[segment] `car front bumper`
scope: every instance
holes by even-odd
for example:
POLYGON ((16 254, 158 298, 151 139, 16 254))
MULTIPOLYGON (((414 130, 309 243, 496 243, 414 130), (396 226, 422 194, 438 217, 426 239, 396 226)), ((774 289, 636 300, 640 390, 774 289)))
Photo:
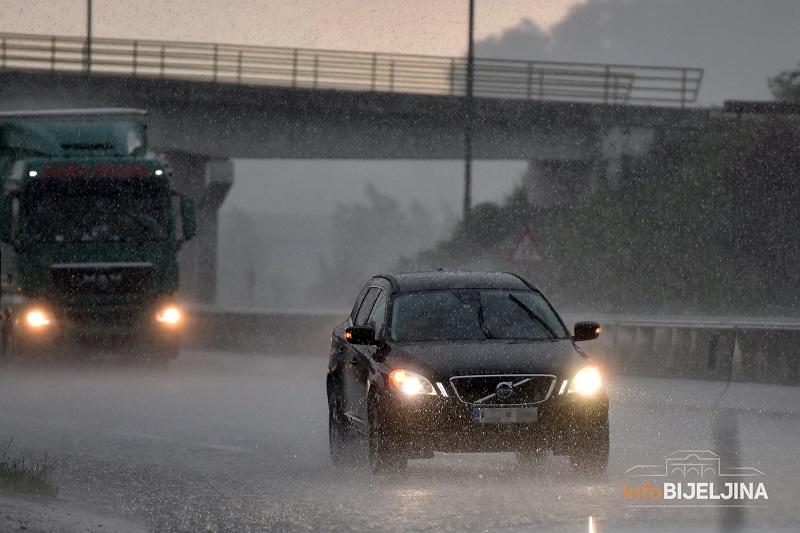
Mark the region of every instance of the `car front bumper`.
POLYGON ((589 429, 608 422, 608 396, 603 389, 591 397, 568 393, 552 396, 539 404, 520 406, 527 408, 536 407, 537 418, 535 422, 514 423, 479 423, 474 420, 474 409, 481 406, 466 403, 455 397, 431 396, 421 396, 409 397, 394 391, 382 391, 381 400, 385 426, 403 445, 411 455, 428 455, 434 451, 451 452, 480 452, 515 451, 534 448, 551 449, 557 454, 570 454, 582 444, 589 429))

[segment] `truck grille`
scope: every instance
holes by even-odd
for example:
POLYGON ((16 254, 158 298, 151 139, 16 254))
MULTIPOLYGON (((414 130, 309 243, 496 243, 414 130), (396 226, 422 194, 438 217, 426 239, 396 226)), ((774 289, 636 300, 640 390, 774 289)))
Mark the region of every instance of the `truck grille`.
POLYGON ((487 405, 527 405, 540 403, 549 398, 556 381, 556 376, 552 375, 534 374, 528 375, 516 374, 512 375, 460 376, 451 378, 450 381, 460 400, 468 404, 487 405), (497 386, 501 384, 507 384, 501 388, 497 386))
POLYGON ((149 263, 88 263, 84 264, 55 264, 51 266, 51 275, 57 289, 68 294, 80 293, 85 294, 107 294, 144 292, 147 288, 153 275, 153 265, 149 263))
POLYGON ((135 313, 113 312, 105 312, 103 313, 70 313, 67 317, 70 323, 76 327, 81 328, 130 328, 136 325, 139 317, 135 313))

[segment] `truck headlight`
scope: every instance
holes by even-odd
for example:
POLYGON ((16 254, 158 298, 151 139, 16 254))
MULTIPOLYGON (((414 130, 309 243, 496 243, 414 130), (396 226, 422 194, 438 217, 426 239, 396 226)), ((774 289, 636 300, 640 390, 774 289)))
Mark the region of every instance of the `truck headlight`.
POLYGON ((25 323, 32 328, 36 329, 40 329, 51 324, 51 320, 49 314, 42 309, 30 309, 25 315, 25 323))
POLYGON ((391 372, 389 376, 389 381, 394 388, 409 396, 424 395, 438 395, 430 381, 424 377, 413 372, 401 369, 398 369, 391 372))
POLYGON ((174 306, 168 306, 160 311, 157 316, 157 321, 164 324, 168 326, 175 326, 181 323, 182 319, 182 315, 181 311, 178 307, 174 306))
POLYGON ((568 391, 570 393, 579 393, 585 395, 591 395, 598 391, 603 386, 602 378, 599 369, 594 366, 586 366, 579 371, 573 378, 570 383, 568 391))

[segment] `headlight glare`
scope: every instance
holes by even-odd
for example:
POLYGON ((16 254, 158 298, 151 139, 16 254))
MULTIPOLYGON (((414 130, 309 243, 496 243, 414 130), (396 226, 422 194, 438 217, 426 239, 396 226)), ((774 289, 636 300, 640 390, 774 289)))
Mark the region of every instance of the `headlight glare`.
POLYGON ((586 366, 577 373, 571 381, 569 387, 568 393, 579 393, 585 395, 591 395, 598 391, 603 386, 602 378, 599 369, 594 366, 586 366))
POLYGON ((50 324, 51 320, 46 312, 40 309, 32 309, 26 313, 25 317, 25 321, 28 326, 35 328, 41 328, 50 324))
POLYGON ((424 377, 416 373, 401 369, 398 369, 391 372, 389 376, 389 380, 391 384, 395 389, 400 391, 409 396, 424 395, 437 395, 432 383, 424 377))
POLYGON ((182 319, 182 315, 181 310, 174 306, 170 306, 163 309, 157 316, 157 321, 167 325, 172 326, 176 325, 180 323, 182 319))

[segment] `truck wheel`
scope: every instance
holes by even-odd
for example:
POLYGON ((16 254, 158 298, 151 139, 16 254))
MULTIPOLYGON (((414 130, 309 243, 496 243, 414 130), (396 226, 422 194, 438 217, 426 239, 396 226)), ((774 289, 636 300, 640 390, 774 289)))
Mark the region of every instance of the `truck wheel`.
POLYGON ((368 411, 368 445, 369 465, 374 474, 398 474, 405 471, 408 459, 402 444, 396 436, 392 434, 391 428, 387 426, 380 400, 372 397, 368 411))
POLYGON ((10 357, 9 348, 10 339, 9 338, 10 333, 7 326, 8 322, 7 320, 3 320, 2 325, 0 328, 0 365, 7 364, 10 357))
POLYGON ((580 439, 576 446, 575 451, 570 454, 570 461, 575 469, 582 474, 592 476, 603 474, 607 466, 609 457, 609 430, 608 419, 597 422, 580 432, 580 439))
POLYGON ((333 396, 329 401, 329 444, 331 459, 334 466, 349 466, 355 463, 357 452, 356 448, 357 442, 351 428, 349 423, 342 414, 336 399, 333 396))

